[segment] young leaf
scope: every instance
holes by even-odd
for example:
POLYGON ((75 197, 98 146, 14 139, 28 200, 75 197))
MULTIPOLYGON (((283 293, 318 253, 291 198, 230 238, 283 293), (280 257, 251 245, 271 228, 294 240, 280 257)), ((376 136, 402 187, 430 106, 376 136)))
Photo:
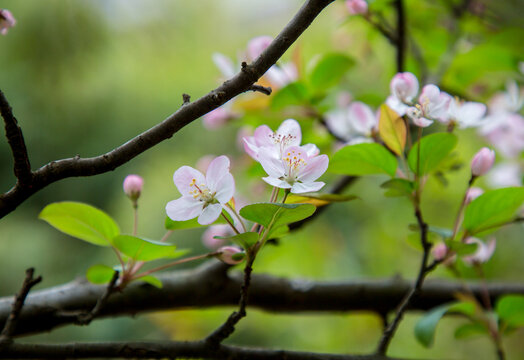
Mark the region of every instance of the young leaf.
POLYGON ((327 53, 318 58, 309 69, 308 76, 311 87, 316 90, 323 90, 333 86, 340 82, 342 76, 356 63, 353 59, 346 55, 341 53, 327 53))
POLYGON ((361 175, 386 173, 392 177, 395 176, 397 165, 397 159, 381 145, 374 143, 362 143, 344 147, 334 154, 329 165, 329 170, 335 173, 349 175, 361 175))
POLYGON ((477 323, 467 323, 460 326, 455 330, 454 337, 458 339, 462 339, 469 338, 473 336, 484 335, 488 334, 488 331, 485 326, 481 323, 475 322, 477 323))
POLYGON ((414 188, 413 182, 405 179, 401 179, 395 178, 397 179, 392 179, 385 182, 381 184, 381 188, 387 189, 385 196, 390 197, 406 196, 409 197, 413 194, 414 188))
POLYGON ((171 244, 143 239, 129 235, 119 235, 114 238, 112 242, 115 247, 124 254, 135 260, 142 261, 149 261, 169 257, 169 258, 181 256, 175 252, 176 246, 171 244))
POLYGON ((155 277, 151 275, 147 275, 138 279, 158 288, 161 289, 163 286, 162 282, 156 277, 155 277))
POLYGON ((109 283, 113 277, 115 270, 111 267, 102 264, 98 264, 92 266, 87 270, 86 277, 90 282, 96 284, 100 284, 109 283))
POLYGON ((291 204, 296 203, 307 203, 312 204, 318 207, 326 205, 335 202, 344 202, 353 200, 358 198, 357 196, 353 195, 329 194, 315 193, 308 193, 299 195, 291 194, 289 195, 286 202, 291 204))
POLYGON ((110 246, 112 238, 118 235, 120 231, 118 226, 114 220, 106 213, 92 206, 83 203, 73 202, 58 202, 46 206, 39 215, 39 218, 47 222, 58 230, 71 236, 99 246, 110 246))
POLYGON ((429 347, 433 344, 436 327, 439 321, 453 304, 445 304, 437 307, 431 310, 424 315, 417 323, 414 330, 416 338, 424 347, 429 347))
POLYGON ((246 250, 250 248, 251 246, 257 242, 259 237, 258 233, 254 232, 245 232, 247 233, 242 233, 233 235, 228 237, 216 236, 216 238, 230 240, 236 243, 246 250))
POLYGON ((271 109, 275 110, 279 110, 288 106, 293 106, 304 105, 308 100, 308 96, 309 96, 307 87, 303 83, 299 82, 294 82, 287 85, 276 92, 272 97, 271 105, 271 109))
POLYGON ((393 110, 383 103, 380 108, 379 123, 379 133, 381 138, 389 149, 391 149, 395 154, 399 155, 403 152, 406 142, 406 138, 407 132, 406 125, 402 117, 401 117, 393 110))
POLYGON ((424 175, 429 173, 438 167, 440 163, 444 160, 457 144, 457 137, 450 133, 436 133, 424 137, 411 148, 408 157, 408 163, 411 170, 415 173, 417 173, 417 165, 419 169, 418 175, 424 175), (418 161, 419 147, 420 145, 420 158, 418 161))
POLYGON ((514 327, 519 327, 524 326, 524 295, 506 295, 497 302, 495 310, 501 320, 502 320, 508 325, 514 327))
POLYGON ((470 203, 465 212, 464 219, 464 228, 471 234, 479 233, 488 230, 493 231, 499 226, 512 220, 516 212, 524 204, 524 187, 509 187, 486 192, 470 203))
POLYGON ((257 203, 255 204, 247 205, 240 210, 240 215, 246 219, 260 224, 266 227, 272 225, 272 228, 275 229, 281 226, 305 219, 310 216, 315 212, 316 208, 313 204, 289 204, 267 203, 257 203))

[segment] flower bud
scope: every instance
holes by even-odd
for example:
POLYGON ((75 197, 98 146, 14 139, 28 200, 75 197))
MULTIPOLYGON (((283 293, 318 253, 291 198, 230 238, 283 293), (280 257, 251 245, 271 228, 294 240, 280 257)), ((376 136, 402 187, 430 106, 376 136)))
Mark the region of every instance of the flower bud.
POLYGON ((368 11, 368 5, 366 1, 364 0, 346 0, 346 6, 348 10, 351 15, 362 15, 367 13, 368 11))
POLYGON ((123 185, 123 189, 125 194, 134 202, 139 198, 143 187, 143 182, 144 184, 143 178, 137 175, 128 175, 124 180, 123 185))
POLYGON ((409 72, 405 72, 401 73, 397 73, 393 78, 390 83, 390 88, 391 92, 396 98, 402 102, 409 102, 417 95, 419 88, 418 80, 415 75, 409 72))
POLYGON ((486 147, 484 147, 475 155, 471 163, 471 171, 473 176, 481 176, 485 174, 490 170, 494 163, 495 159, 495 152, 486 147))
POLYGON ((432 254, 435 260, 439 261, 444 260, 448 253, 448 248, 444 242, 438 242, 432 249, 432 254))
POLYGON ((484 193, 484 190, 478 187, 473 187, 469 188, 466 194, 466 204, 468 204, 472 202, 475 199, 484 193))
POLYGON ((217 258, 227 264, 234 265, 241 263, 244 260, 245 256, 244 252, 240 249, 232 246, 225 246, 220 248, 216 251, 218 252, 217 258))
POLYGON ((5 35, 6 35, 9 28, 13 27, 16 23, 16 21, 10 11, 5 9, 0 9, 0 34, 5 35))

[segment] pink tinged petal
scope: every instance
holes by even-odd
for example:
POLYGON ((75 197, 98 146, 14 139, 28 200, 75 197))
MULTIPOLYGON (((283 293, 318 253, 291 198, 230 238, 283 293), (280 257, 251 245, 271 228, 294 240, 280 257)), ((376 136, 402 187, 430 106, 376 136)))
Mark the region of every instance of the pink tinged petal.
POLYGON ((301 148, 305 151, 306 151, 307 156, 310 157, 316 156, 318 155, 320 151, 316 145, 314 144, 306 144, 301 146, 301 148))
POLYGON ((229 202, 233 196, 235 191, 235 184, 233 176, 229 173, 224 175, 216 185, 216 191, 215 198, 222 204, 229 202))
POLYGON ((266 172, 270 177, 277 178, 283 177, 285 173, 285 169, 283 165, 281 160, 267 154, 261 153, 258 159, 260 163, 266 172))
POLYGON ((195 183, 199 186, 202 184, 207 184, 204 175, 199 171, 191 167, 187 166, 183 166, 175 171, 173 178, 175 184, 180 193, 184 196, 189 195, 191 191, 195 190, 190 186, 195 178, 195 183))
POLYGON ((326 120, 327 125, 330 131, 338 137, 346 140, 351 137, 351 129, 347 115, 347 111, 340 109, 336 109, 338 110, 331 111, 325 114, 324 117, 326 120))
POLYGON ((254 132, 254 139, 256 146, 260 147, 263 146, 274 146, 273 136, 274 134, 272 130, 266 125, 262 125, 258 127, 257 127, 254 132))
POLYGON ((222 225, 215 225, 208 227, 202 236, 202 242, 208 249, 215 250, 226 244, 228 240, 222 239, 218 239, 214 237, 217 236, 223 237, 233 235, 232 231, 229 225, 224 224, 222 225))
POLYGON ((353 15, 366 14, 368 11, 368 5, 366 1, 364 0, 346 0, 346 6, 350 14, 353 15))
POLYGON ((489 185, 493 188, 498 188, 514 186, 522 186, 523 173, 519 163, 507 163, 503 164, 500 164, 494 167, 489 173, 487 179, 489 185))
POLYGON ((291 188, 291 192, 294 193, 299 193, 314 192, 319 190, 326 184, 323 182, 315 182, 305 183, 295 182, 291 188))
POLYGON ((230 168, 230 161, 226 156, 222 155, 212 160, 207 169, 206 174, 206 182, 207 186, 212 193, 218 190, 217 185, 222 178, 227 174, 229 174, 230 168))
POLYGON ((235 69, 233 63, 231 59, 220 53, 215 53, 211 56, 213 61, 220 71, 225 77, 230 78, 234 76, 235 74, 235 69))
POLYGON ((308 183, 313 181, 319 178, 323 174, 324 174, 328 167, 329 163, 329 159, 327 155, 320 155, 312 158, 306 159, 306 165, 302 168, 297 177, 298 180, 304 183, 308 183))
POLYGON ((257 158, 259 148, 255 143, 255 138, 252 136, 248 136, 250 137, 245 137, 241 140, 243 140, 244 149, 249 156, 256 160, 257 158))
POLYGON ((299 124, 296 120, 292 119, 287 119, 280 125, 277 131, 277 134, 283 136, 290 137, 288 141, 285 145, 286 147, 291 146, 299 146, 301 141, 301 129, 299 124))
POLYGON ((472 160, 471 165, 471 169, 472 175, 477 176, 481 176, 485 174, 490 170, 494 163, 495 159, 495 152, 487 147, 483 147, 480 151, 476 153, 472 160))
POLYGON ((248 55, 251 60, 255 60, 271 43, 273 40, 273 38, 269 36, 260 36, 254 38, 250 40, 247 47, 247 51, 248 55))
POLYGON ((292 187, 289 183, 279 178, 273 177, 266 177, 262 178, 265 182, 272 186, 285 189, 288 189, 292 187))
POLYGON ((219 107, 208 113, 203 116, 203 125, 208 129, 213 130, 218 128, 225 124, 230 119, 234 118, 234 115, 229 108, 223 107, 219 107))
POLYGON ((386 99, 386 103, 387 105, 401 116, 405 115, 407 110, 409 106, 401 102, 400 100, 393 96, 391 96, 386 99))
POLYGON ((218 204, 209 204, 208 206, 204 208, 204 209, 198 218, 198 223, 202 225, 208 225, 212 223, 217 220, 221 213, 222 209, 222 205, 218 204))
POLYGON ((402 73, 397 73, 390 82, 390 86, 391 92, 396 98, 402 102, 408 102, 412 100, 416 96, 418 92, 419 86, 416 76, 408 72, 402 73))
POLYGON ((429 119, 422 117, 418 118, 414 118, 412 119, 414 124, 420 127, 424 128, 430 126, 433 122, 434 121, 429 119))
POLYGON ((482 118, 485 114, 487 109, 485 105, 481 103, 475 102, 464 102, 459 108, 457 114, 457 120, 462 127, 468 127, 481 125, 482 118))
POLYGON ((188 196, 184 196, 180 198, 169 202, 166 206, 166 210, 167 216, 171 219, 175 221, 183 221, 192 219, 200 215, 202 211, 204 203, 194 199, 193 197, 188 196))
POLYGON ((372 111, 370 107, 365 104, 361 102, 354 102, 348 106, 348 118, 353 128, 359 133, 364 135, 368 135, 377 125, 376 118, 372 111))

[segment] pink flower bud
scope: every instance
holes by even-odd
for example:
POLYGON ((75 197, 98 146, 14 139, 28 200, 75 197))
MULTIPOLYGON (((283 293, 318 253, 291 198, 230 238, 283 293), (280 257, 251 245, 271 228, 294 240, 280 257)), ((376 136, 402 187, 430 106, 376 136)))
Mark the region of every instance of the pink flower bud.
POLYGON ((432 249, 432 254, 435 259, 435 260, 440 261, 444 259, 447 255, 448 253, 448 249, 445 243, 443 242, 439 242, 439 243, 435 245, 432 249))
POLYGON ((478 187, 473 187, 469 188, 466 194, 466 204, 468 204, 472 202, 475 199, 484 193, 484 190, 478 187))
POLYGON ((143 178, 137 175, 131 174, 133 175, 129 175, 124 179, 123 186, 124 193, 133 201, 136 201, 140 196, 143 186, 143 182, 144 184, 143 178))
POLYGON ((16 21, 10 11, 5 9, 0 9, 0 34, 5 35, 6 35, 9 28, 13 27, 16 23, 16 21))
POLYGON ((481 176, 485 174, 490 170, 494 163, 495 159, 495 152, 486 147, 484 147, 475 155, 471 163, 471 167, 472 175, 477 176, 481 176))
POLYGON ((368 11, 368 5, 366 1, 364 0, 346 0, 346 6, 348 10, 351 15, 362 15, 367 13, 368 11))
POLYGON ((204 245, 208 248, 212 250, 216 250, 223 246, 227 243, 228 240, 215 238, 215 236, 224 237, 234 235, 232 230, 229 225, 225 224, 215 225, 208 227, 202 236, 202 241, 204 245))
POLYGON ((471 255, 464 257, 463 259, 465 263, 470 265, 475 264, 479 264, 487 262, 492 256, 495 250, 496 246, 496 238, 491 238, 487 244, 482 241, 474 237, 470 237, 465 240, 465 243, 470 244, 476 244, 477 248, 476 252, 471 255))
POLYGON ((390 86, 391 92, 399 101, 404 102, 409 102, 417 95, 419 88, 418 80, 415 75, 409 72, 405 72, 403 73, 397 73, 390 82, 390 86))
POLYGON ((231 246, 225 246, 218 249, 219 250, 216 251, 220 253, 216 257, 227 264, 234 265, 241 263, 244 259, 245 255, 241 249, 231 246))
POLYGON ((269 36, 260 36, 254 38, 250 40, 247 47, 247 51, 248 55, 251 60, 255 60, 271 43, 273 40, 273 38, 269 36))

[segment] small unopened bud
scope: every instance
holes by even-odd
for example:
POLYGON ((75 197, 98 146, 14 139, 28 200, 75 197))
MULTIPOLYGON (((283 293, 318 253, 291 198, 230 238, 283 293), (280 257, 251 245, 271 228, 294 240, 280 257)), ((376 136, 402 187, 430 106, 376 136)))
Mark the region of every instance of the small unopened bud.
POLYGON ((143 181, 142 177, 141 177, 137 175, 128 175, 124 180, 123 185, 123 189, 125 194, 134 202, 136 202, 140 196, 143 186, 144 181, 143 181))
POLYGON ((444 242, 438 242, 432 249, 432 254, 435 260, 440 261, 444 260, 448 253, 448 248, 444 242))
POLYGON ((490 170, 494 163, 495 159, 495 152, 487 147, 484 147, 474 156, 471 165, 471 171, 473 176, 481 176, 485 174, 490 170))
POLYGON ((5 9, 0 9, 0 34, 5 35, 7 34, 8 29, 12 27, 16 24, 16 20, 15 19, 9 10, 5 9))
POLYGON ((404 72, 402 73, 398 73, 391 79, 390 85, 391 93, 398 99, 402 102, 409 102, 417 95, 419 87, 418 81, 415 75, 409 72, 404 72))
POLYGON ((367 13, 368 11, 368 5, 366 1, 364 0, 346 0, 346 6, 348 10, 351 15, 363 15, 367 13))
POLYGON ((227 264, 234 265, 241 263, 244 259, 245 258, 245 254, 241 249, 231 246, 225 246, 220 248, 216 251, 218 252, 217 258, 227 264))
POLYGON ((466 194, 466 204, 468 204, 484 193, 484 190, 478 187, 473 187, 469 188, 466 194))

